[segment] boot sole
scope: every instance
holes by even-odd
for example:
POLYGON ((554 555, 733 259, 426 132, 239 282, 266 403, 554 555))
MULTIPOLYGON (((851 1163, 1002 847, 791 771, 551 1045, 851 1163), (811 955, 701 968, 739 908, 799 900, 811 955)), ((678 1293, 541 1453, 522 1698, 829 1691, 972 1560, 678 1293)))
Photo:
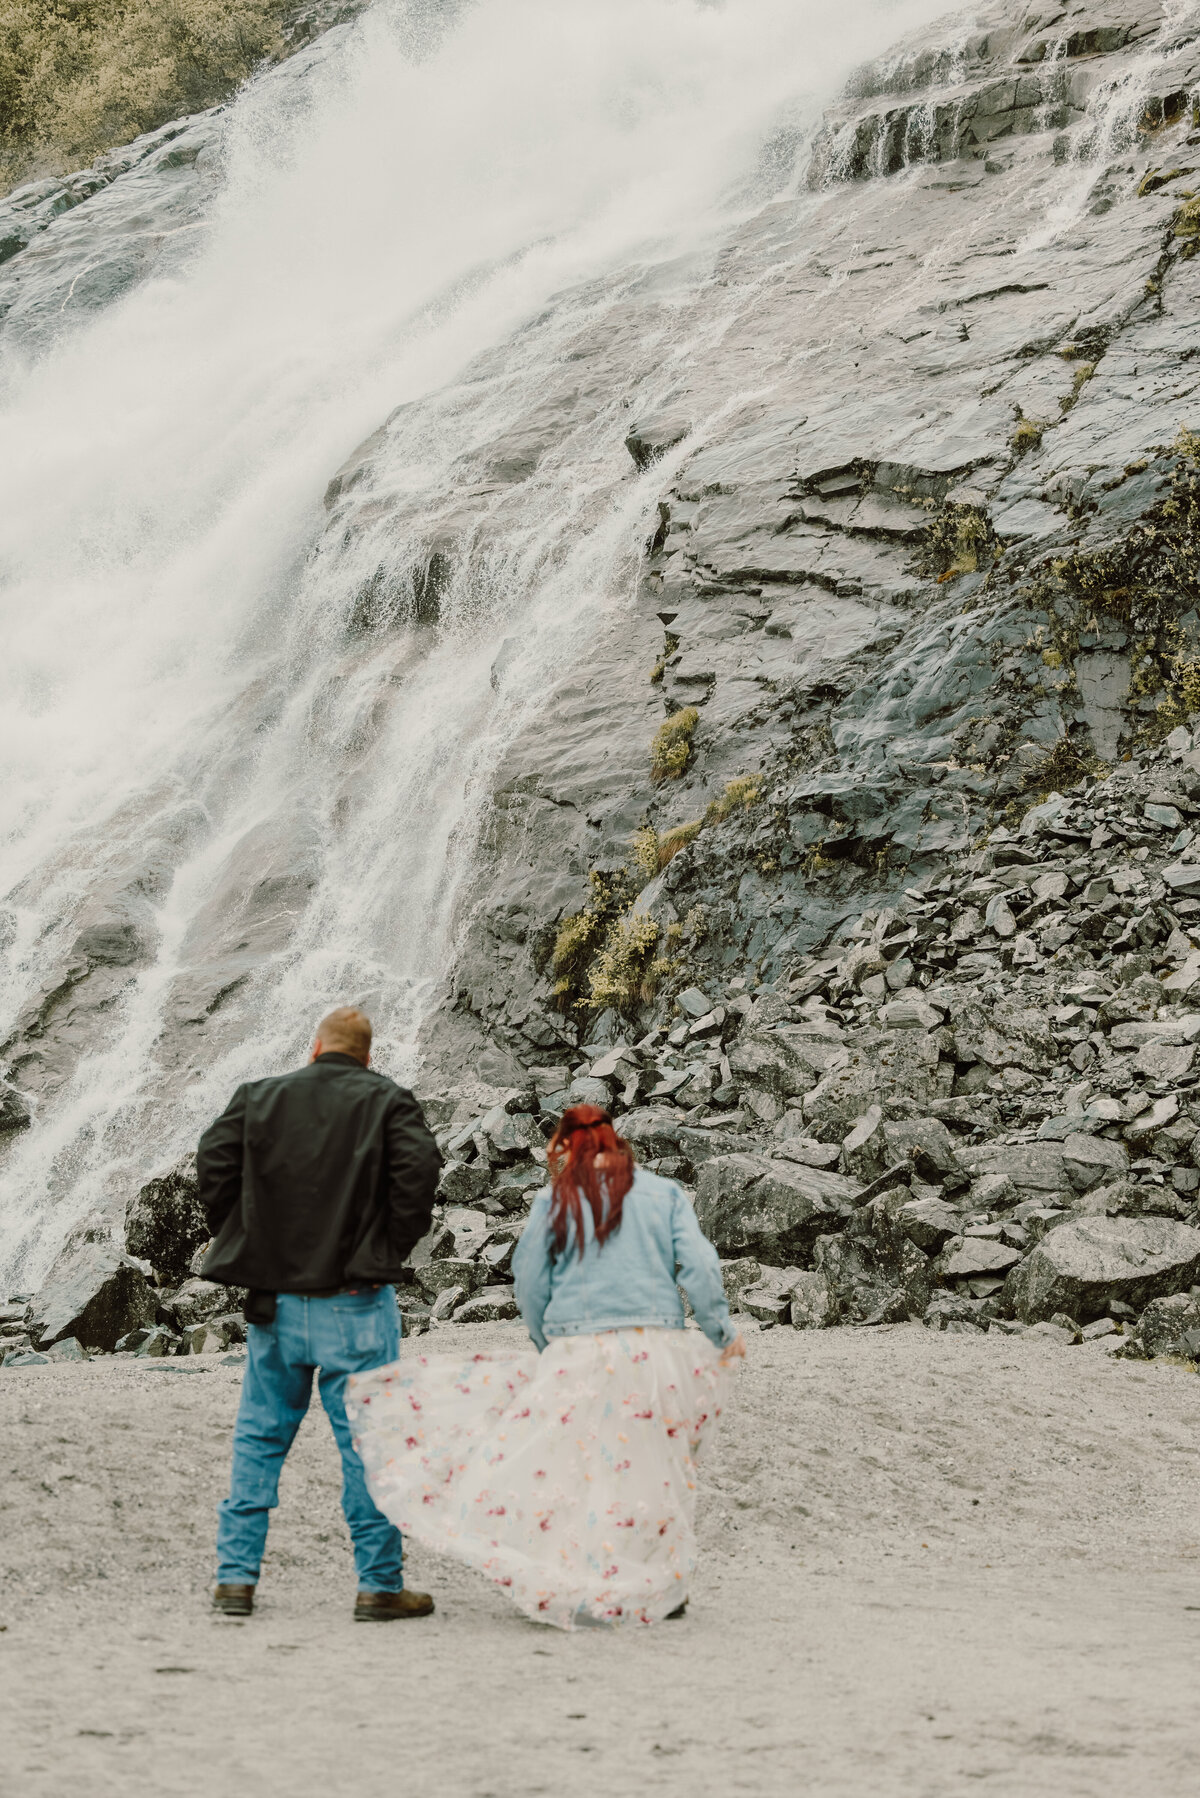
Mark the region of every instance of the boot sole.
POLYGON ((414 1620, 433 1615, 435 1607, 431 1606, 427 1609, 415 1611, 386 1614, 367 1612, 354 1612, 353 1621, 359 1623, 385 1623, 414 1620))

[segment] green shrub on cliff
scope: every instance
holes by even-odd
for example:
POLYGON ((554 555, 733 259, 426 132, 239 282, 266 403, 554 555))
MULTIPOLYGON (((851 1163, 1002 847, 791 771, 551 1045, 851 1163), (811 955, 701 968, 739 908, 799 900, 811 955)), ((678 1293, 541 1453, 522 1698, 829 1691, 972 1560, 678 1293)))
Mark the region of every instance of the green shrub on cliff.
POLYGON ((179 116, 204 109, 229 95, 265 57, 279 52, 281 26, 290 0, 0 0, 0 179, 5 189, 29 177, 66 172, 87 164, 101 152, 179 116))
POLYGON ((670 715, 657 731, 651 745, 651 772, 656 780, 679 778, 687 766, 691 753, 691 739, 699 720, 699 710, 690 706, 670 715))

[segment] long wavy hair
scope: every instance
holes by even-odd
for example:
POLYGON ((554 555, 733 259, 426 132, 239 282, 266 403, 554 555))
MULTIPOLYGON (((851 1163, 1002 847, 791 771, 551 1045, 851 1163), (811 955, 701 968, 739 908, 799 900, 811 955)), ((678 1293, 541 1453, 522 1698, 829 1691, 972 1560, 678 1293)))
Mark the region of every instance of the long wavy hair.
POLYGON ((610 1114, 599 1106, 585 1104, 566 1109, 548 1146, 547 1159, 553 1185, 549 1219, 556 1258, 566 1253, 573 1223, 575 1248, 582 1254, 584 1244, 583 1205, 585 1199, 592 1213, 596 1242, 601 1246, 620 1226, 624 1199, 634 1180, 634 1157, 630 1145, 615 1132, 610 1114), (597 1158, 602 1156, 604 1165, 597 1167, 597 1158))

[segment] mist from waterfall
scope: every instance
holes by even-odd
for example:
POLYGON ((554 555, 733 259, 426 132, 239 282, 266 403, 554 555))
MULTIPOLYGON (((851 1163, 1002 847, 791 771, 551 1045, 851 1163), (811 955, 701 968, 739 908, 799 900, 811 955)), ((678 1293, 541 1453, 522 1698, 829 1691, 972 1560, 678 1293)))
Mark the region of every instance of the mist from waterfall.
POLYGON ((63 336, 34 364, 3 360, 0 456, 6 499, 0 523, 5 656, 0 664, 0 1030, 5 1038, 57 988, 96 896, 136 883, 153 918, 153 949, 111 1005, 106 1040, 40 1101, 33 1128, 10 1140, 0 1176, 0 1272, 33 1284, 74 1221, 97 1206, 112 1212, 156 1164, 181 1151, 237 1082, 295 1061, 324 1005, 350 995, 372 1004, 381 1067, 411 1075, 418 1027, 449 965, 492 771, 541 698, 544 670, 582 660, 597 617, 629 603, 636 560, 663 471, 638 479, 622 446, 630 415, 668 401, 686 384, 687 334, 663 342, 633 388, 614 392, 519 489, 496 494, 495 527, 449 581, 437 626, 350 629, 383 556, 397 591, 427 556, 432 526, 454 507, 464 457, 512 428, 538 399, 539 373, 608 310, 656 281, 667 301, 707 277, 723 233, 792 176, 770 146, 800 141, 854 65, 944 9, 941 0, 851 0, 834 12, 809 0, 494 0, 446 8, 378 4, 302 77, 282 70, 248 88, 229 116, 221 187, 189 260, 63 336), (197 924, 239 860, 272 842, 310 868, 306 903, 285 917, 280 942, 229 999, 229 1035, 203 1064, 164 1071, 155 1048, 197 924), (406 525, 341 543, 322 539, 324 487, 346 456, 396 408, 385 473, 406 525))

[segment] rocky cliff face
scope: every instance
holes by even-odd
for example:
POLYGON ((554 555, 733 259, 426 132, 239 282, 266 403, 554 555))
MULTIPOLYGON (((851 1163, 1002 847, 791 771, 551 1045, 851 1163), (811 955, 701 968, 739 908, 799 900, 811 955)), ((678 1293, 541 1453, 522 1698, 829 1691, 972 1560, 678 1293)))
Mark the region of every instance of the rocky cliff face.
POLYGON ((1115 15, 1081 7, 1043 18, 1006 5, 969 33, 915 46, 865 74, 814 145, 804 190, 767 208, 725 249, 688 322, 715 321, 711 353, 687 359, 665 412, 631 421, 630 454, 641 467, 663 454, 659 520, 640 573, 636 610, 600 639, 507 757, 456 982, 456 1017, 518 1062, 570 1041, 554 993, 594 1035, 615 949, 627 1001, 643 968, 665 960, 661 989, 715 972, 773 979, 836 938, 839 923, 975 844, 1016 805, 1162 734, 1189 711, 1186 683, 1198 620, 1193 447, 1198 224, 1190 184, 1200 160, 1192 98, 1200 73, 1195 23, 1173 24, 1155 7, 1115 15), (594 916, 585 951, 553 962, 562 916, 594 916), (655 770, 654 732, 674 719, 677 763, 655 770), (660 923, 654 944, 637 917, 660 923))
MULTIPOLYGON (((325 685, 310 702, 309 756, 332 702, 378 665, 406 692, 438 661, 463 667, 462 809, 434 875, 410 851, 444 824, 411 808, 397 836, 390 932, 369 966, 381 1000, 418 907, 446 920, 420 968, 422 1084, 457 1167, 447 1199, 520 1209, 541 1127, 564 1092, 597 1080, 647 1157, 691 1179, 721 1156, 753 1165, 712 1176, 712 1216, 780 1202, 770 1182, 801 1180, 802 1224, 761 1259, 813 1261, 820 1223, 852 1218, 873 1178, 959 1143, 844 1145, 878 1102, 875 1130, 929 1118, 976 1145, 1086 1111, 1089 1035, 1039 1038, 1036 1066, 948 1040, 968 999, 1048 1013, 1187 966, 1189 915, 1162 870, 1189 866, 1187 744, 1177 737, 1200 704, 1196 439, 1200 37, 1195 17, 1146 7, 1033 11, 1007 3, 906 45, 862 73, 811 141, 780 131, 722 241, 678 266, 631 269, 567 294, 432 400, 394 413, 331 480, 307 567, 332 580, 325 685), (434 498, 405 471, 447 441, 453 482, 434 498), (1057 792, 1067 810, 1028 835, 1029 809, 1057 792), (791 1138, 804 1141, 802 1178, 777 1165, 791 1138), (808 1098, 830 1078, 831 1112, 817 1116, 808 1098)), ((117 1157, 105 1200, 115 1218, 144 1176, 172 1163, 195 1123, 154 1119, 260 1025, 273 968, 336 921, 321 870, 338 833, 390 829, 384 795, 360 806, 365 773, 393 725, 382 688, 327 748, 338 778, 324 815, 300 792, 232 844, 175 952, 136 1107, 137 1171, 117 1157)), ((181 249, 208 206, 223 126, 220 113, 166 128, 85 176, 9 200, 0 294, 10 343, 27 348, 75 306, 98 306, 181 249)), ((167 782, 129 859, 115 855, 70 911, 4 1049, 11 1085, 0 1116, 10 1146, 72 1081, 158 947, 158 906, 176 869, 205 839, 211 790, 167 782)), ((916 1305, 934 1277, 907 1264, 941 1244, 937 1219, 908 1233, 885 1220, 846 1278, 916 1305)), ((1082 1131, 1121 1143, 1162 1078, 1144 1073, 1082 1131)), ((268 730, 285 700, 265 681, 238 715, 246 737, 268 730)), ((1190 1195, 1187 1145, 1175 1144, 1150 1177, 1190 1195)), ((448 753, 434 736, 419 777, 436 787, 448 753)), ((979 1201, 950 1223, 1002 1228, 979 1201)), ((952 1196, 983 1175, 944 1161, 952 1196)), ((318 43, 271 79, 293 79, 318 43)))

